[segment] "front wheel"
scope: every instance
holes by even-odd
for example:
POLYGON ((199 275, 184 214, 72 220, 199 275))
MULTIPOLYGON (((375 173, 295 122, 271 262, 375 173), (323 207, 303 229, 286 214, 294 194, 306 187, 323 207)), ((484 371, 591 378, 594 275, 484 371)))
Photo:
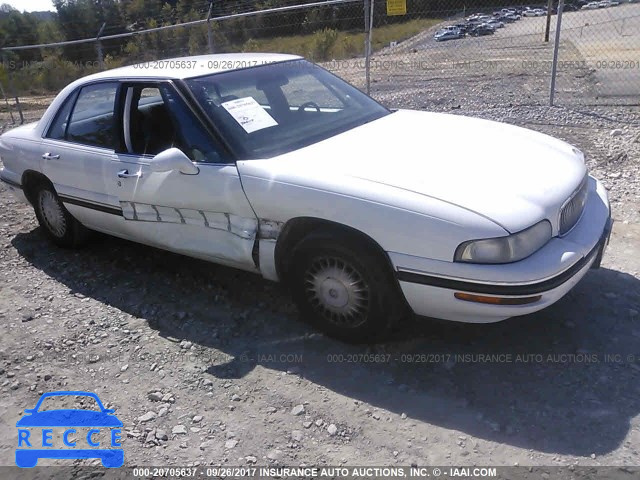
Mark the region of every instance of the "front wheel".
POLYGON ((314 234, 302 240, 294 249, 291 270, 288 278, 294 299, 304 319, 320 330, 335 338, 352 343, 359 343, 381 340, 396 322, 401 311, 398 288, 382 255, 352 239, 338 234, 314 234))
POLYGON ((38 186, 33 198, 33 204, 37 219, 47 235, 54 243, 62 247, 71 248, 78 247, 85 243, 89 235, 89 231, 72 216, 64 206, 53 187, 47 183, 43 183, 38 186))

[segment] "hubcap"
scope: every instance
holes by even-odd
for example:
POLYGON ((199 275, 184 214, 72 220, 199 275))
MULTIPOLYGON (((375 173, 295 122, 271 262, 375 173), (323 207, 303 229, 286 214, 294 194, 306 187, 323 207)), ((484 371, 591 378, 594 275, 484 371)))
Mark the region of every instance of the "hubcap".
POLYGON ((369 309, 369 288, 362 276, 355 268, 339 258, 333 257, 316 257, 305 273, 305 291, 308 299, 315 308, 326 320, 339 326, 353 328, 357 327, 365 322, 369 309))
POLYGON ((45 223, 50 232, 59 237, 64 237, 66 230, 66 221, 61 206, 53 193, 48 190, 41 190, 39 197, 40 209, 45 223))

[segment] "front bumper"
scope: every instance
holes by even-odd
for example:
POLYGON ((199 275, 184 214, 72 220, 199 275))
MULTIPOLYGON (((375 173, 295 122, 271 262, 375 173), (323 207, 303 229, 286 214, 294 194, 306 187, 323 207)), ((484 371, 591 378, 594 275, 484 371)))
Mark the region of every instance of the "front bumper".
POLYGON ((397 277, 407 302, 416 314, 464 322, 483 323, 499 321, 513 316, 524 315, 540 310, 556 302, 576 285, 591 268, 598 268, 609 239, 612 223, 606 191, 597 180, 590 178, 589 195, 583 214, 572 231, 563 237, 556 237, 535 254, 518 262, 501 265, 479 265, 437 261, 389 253, 397 272, 397 277), (504 305, 482 303, 456 298, 456 294, 460 296, 490 297, 495 300, 507 299, 504 305))

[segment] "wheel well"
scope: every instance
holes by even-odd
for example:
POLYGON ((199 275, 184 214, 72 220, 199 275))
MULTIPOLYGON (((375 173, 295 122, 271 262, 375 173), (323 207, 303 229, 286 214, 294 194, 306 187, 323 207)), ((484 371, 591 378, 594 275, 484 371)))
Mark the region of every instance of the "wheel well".
POLYGON ((275 259, 277 272, 279 278, 286 282, 287 273, 290 267, 291 254, 295 246, 304 238, 308 235, 314 232, 330 232, 339 235, 346 235, 360 243, 363 247, 367 247, 381 258, 384 262, 388 269, 389 273, 393 276, 394 272, 393 266, 388 256, 381 246, 373 239, 365 233, 346 225, 322 219, 310 217, 300 217, 289 220, 283 227, 279 235, 275 249, 275 259))
POLYGON ((22 178, 22 186, 24 194, 31 204, 34 204, 35 199, 34 196, 36 192, 36 187, 44 183, 52 185, 50 181, 46 176, 39 172, 31 170, 28 170, 23 173, 22 178))

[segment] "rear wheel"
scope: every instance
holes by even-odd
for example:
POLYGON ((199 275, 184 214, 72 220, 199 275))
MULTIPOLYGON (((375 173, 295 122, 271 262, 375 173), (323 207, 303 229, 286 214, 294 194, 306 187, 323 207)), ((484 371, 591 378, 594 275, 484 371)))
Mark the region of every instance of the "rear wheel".
POLYGON ((291 270, 288 278, 294 298, 304 320, 331 336, 347 342, 356 343, 380 340, 387 334, 396 321, 401 310, 398 290, 381 255, 347 236, 331 234, 312 234, 301 241, 294 249, 291 270))
POLYGON ((72 248, 78 247, 85 243, 89 235, 89 230, 77 221, 68 211, 62 203, 54 189, 50 184, 44 182, 37 186, 33 197, 33 204, 36 216, 41 226, 50 240, 61 247, 72 248))

